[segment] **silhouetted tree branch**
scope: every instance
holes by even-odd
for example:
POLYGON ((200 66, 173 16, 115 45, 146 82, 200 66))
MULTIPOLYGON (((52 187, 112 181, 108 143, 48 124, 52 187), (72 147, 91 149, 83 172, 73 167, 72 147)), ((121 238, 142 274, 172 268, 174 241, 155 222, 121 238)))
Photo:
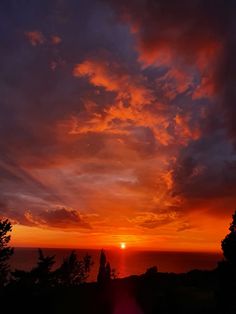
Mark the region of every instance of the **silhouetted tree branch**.
POLYGON ((14 251, 13 248, 9 247, 8 245, 10 241, 11 237, 8 233, 12 231, 12 226, 9 220, 5 219, 0 221, 0 286, 1 286, 5 285, 8 280, 9 272, 9 266, 8 261, 14 251))
POLYGON ((236 266, 236 210, 232 217, 233 219, 230 225, 229 229, 230 233, 226 235, 225 239, 223 240, 221 244, 224 256, 227 261, 233 265, 236 266))
POLYGON ((75 252, 76 251, 72 251, 70 255, 66 258, 64 260, 61 266, 55 271, 55 275, 56 279, 58 285, 67 286, 75 286, 85 282, 89 275, 89 273, 93 264, 91 257, 87 253, 82 260, 78 260, 77 256, 75 252))
POLYGON ((55 263, 55 256, 45 256, 42 250, 43 249, 38 249, 38 259, 37 266, 33 268, 30 272, 19 270, 15 270, 12 274, 17 282, 24 286, 37 285, 42 287, 46 287, 53 286, 54 284, 54 275, 52 271, 52 268, 55 263))
POLYGON ((111 269, 110 263, 108 262, 107 261, 105 253, 105 252, 102 248, 100 255, 100 262, 98 274, 97 278, 97 282, 102 285, 110 281, 112 272, 111 269))

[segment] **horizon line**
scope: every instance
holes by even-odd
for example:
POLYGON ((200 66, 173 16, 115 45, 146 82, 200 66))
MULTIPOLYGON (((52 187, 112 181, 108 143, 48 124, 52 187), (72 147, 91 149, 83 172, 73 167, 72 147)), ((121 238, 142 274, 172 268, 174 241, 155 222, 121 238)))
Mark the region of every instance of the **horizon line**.
POLYGON ((21 246, 15 245, 17 246, 12 246, 13 248, 20 249, 37 249, 35 250, 42 249, 46 249, 67 250, 94 250, 98 251, 103 249, 106 250, 116 250, 124 252, 127 251, 153 252, 170 253, 196 253, 203 254, 201 253, 208 254, 219 254, 223 255, 223 253, 219 250, 208 250, 210 251, 204 250, 182 250, 184 249, 178 250, 172 250, 152 248, 147 248, 129 247, 125 250, 121 250, 120 248, 115 246, 91 247, 61 247, 33 246, 21 246))

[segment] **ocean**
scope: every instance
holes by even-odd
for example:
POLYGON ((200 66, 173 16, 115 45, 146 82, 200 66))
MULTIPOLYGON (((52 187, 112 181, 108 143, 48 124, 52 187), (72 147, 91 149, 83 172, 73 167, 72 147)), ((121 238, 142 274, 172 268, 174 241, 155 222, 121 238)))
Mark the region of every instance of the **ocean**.
MULTIPOLYGON (((189 271, 193 269, 209 270, 215 268, 218 261, 222 260, 222 255, 218 253, 170 252, 148 251, 121 250, 118 249, 114 250, 105 250, 107 258, 111 265, 111 268, 115 268, 119 278, 131 275, 138 275, 144 273, 146 269, 152 266, 157 266, 159 272, 171 272, 180 273, 189 271)), ((14 254, 11 258, 10 262, 12 270, 16 269, 29 270, 36 265, 37 261, 38 253, 37 249, 29 248, 15 248, 14 254)), ((87 253, 91 255, 94 263, 88 281, 92 281, 96 280, 99 264, 100 250, 82 249, 76 249, 76 252, 79 259, 83 257, 87 253)), ((59 266, 65 257, 69 255, 71 251, 70 249, 43 249, 45 255, 56 255, 55 261, 56 259, 55 267, 59 266)))

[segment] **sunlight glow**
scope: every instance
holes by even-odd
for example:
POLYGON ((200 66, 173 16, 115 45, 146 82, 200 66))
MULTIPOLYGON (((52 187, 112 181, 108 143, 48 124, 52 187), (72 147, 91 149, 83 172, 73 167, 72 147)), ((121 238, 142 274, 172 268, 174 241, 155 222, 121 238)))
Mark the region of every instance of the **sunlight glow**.
POLYGON ((127 243, 123 242, 121 244, 120 242, 120 247, 122 250, 126 249, 126 244, 127 243))

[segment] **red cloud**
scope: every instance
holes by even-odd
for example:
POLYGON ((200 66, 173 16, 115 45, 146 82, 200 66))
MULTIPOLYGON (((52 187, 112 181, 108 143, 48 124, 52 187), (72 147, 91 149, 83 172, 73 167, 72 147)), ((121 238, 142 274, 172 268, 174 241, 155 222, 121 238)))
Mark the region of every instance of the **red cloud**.
POLYGON ((151 229, 157 228, 175 221, 178 215, 176 211, 172 211, 168 210, 169 211, 157 213, 149 212, 142 212, 137 215, 133 218, 128 220, 132 223, 140 227, 151 229))
POLYGON ((61 43, 62 41, 61 37, 57 35, 52 35, 51 38, 51 42, 53 45, 57 45, 61 43))
POLYGON ((41 45, 45 43, 46 39, 42 33, 43 32, 39 31, 36 30, 34 31, 25 32, 25 34, 28 39, 32 45, 33 46, 41 45))
MULTIPOLYGON (((225 39, 222 35, 227 27, 224 14, 224 10, 220 11, 220 6, 200 0, 201 1, 186 1, 179 3, 179 1, 170 1, 162 0, 158 1, 146 0, 137 2, 133 0, 127 2, 122 0, 118 2, 112 1, 108 2, 114 6, 121 20, 129 25, 136 41, 136 48, 139 53, 139 58, 140 62, 147 66, 163 66, 170 67, 171 73, 167 74, 175 79, 175 88, 173 92, 168 88, 168 95, 169 99, 173 99, 176 95, 176 93, 184 91, 191 85, 191 78, 183 73, 176 73, 185 66, 193 67, 198 71, 203 78, 200 83, 196 92, 193 96, 193 99, 212 96, 216 88, 216 69, 224 51, 224 45, 225 39)), ((191 69, 192 75, 193 77, 193 69, 191 69)))
MULTIPOLYGON (((115 62, 101 60, 87 60, 75 66, 73 72, 74 77, 86 77, 93 86, 98 87, 102 87, 109 92, 114 92, 116 96, 115 102, 102 112, 96 113, 96 108, 87 110, 87 120, 83 114, 81 118, 75 115, 69 123, 70 127, 69 134, 84 134, 89 132, 115 134, 118 135, 131 135, 135 127, 150 128, 158 142, 163 145, 168 145, 174 142, 185 146, 189 141, 199 139, 201 134, 199 124, 193 123, 192 114, 189 112, 174 115, 167 110, 167 105, 164 105, 157 101, 154 96, 155 90, 149 86, 147 88, 145 78, 141 74, 137 75, 131 74, 115 62), (175 140, 171 128, 174 128, 175 140)), ((190 72, 176 68, 170 68, 166 73, 157 80, 157 83, 162 85, 165 97, 171 100, 180 94, 185 92, 193 87, 193 77, 190 76, 190 72)), ((89 107, 85 104, 85 108, 89 107)))
POLYGON ((73 74, 76 77, 87 77, 92 85, 99 87, 103 87, 105 90, 112 92, 117 92, 117 100, 127 100, 132 105, 141 107, 152 102, 154 98, 150 89, 145 86, 145 79, 141 75, 137 76, 130 74, 118 64, 114 62, 110 62, 102 60, 87 60, 79 64, 74 67, 73 74))
POLYGON ((61 208, 53 210, 42 211, 34 215, 31 211, 27 210, 24 215, 27 221, 33 226, 35 225, 41 227, 57 228, 70 229, 75 229, 80 228, 91 229, 91 227, 89 223, 83 219, 83 216, 77 211, 72 209, 61 208))
POLYGON ((196 140, 200 138, 201 137, 201 133, 200 128, 198 125, 194 125, 191 120, 192 120, 190 115, 188 114, 176 114, 175 118, 175 128, 176 132, 182 134, 181 141, 182 139, 182 144, 186 144, 187 143, 191 140, 196 140))

